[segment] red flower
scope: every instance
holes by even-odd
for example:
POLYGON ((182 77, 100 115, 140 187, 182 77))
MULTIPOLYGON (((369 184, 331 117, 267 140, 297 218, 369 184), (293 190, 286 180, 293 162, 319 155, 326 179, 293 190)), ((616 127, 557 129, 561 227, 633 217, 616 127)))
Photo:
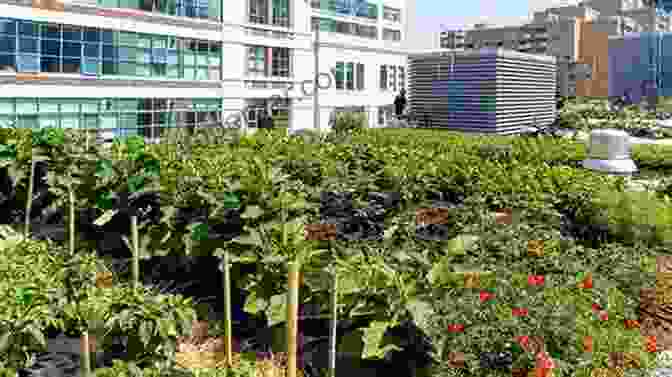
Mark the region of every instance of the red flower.
POLYGON ((543 285, 544 283, 544 276, 542 275, 529 275, 528 278, 528 284, 532 286, 536 286, 543 285))
POLYGON ((599 314, 599 318, 604 321, 607 321, 608 319, 608 315, 607 311, 601 311, 599 314))
POLYGON ((512 308, 512 312, 513 316, 527 316, 528 314, 528 309, 524 308, 512 308))
POLYGON ((522 346, 525 350, 528 346, 529 348, 530 337, 528 336, 518 336, 514 339, 522 346))
POLYGON ((480 300, 481 302, 485 302, 494 298, 496 294, 485 291, 481 291, 480 294, 480 300))
POLYGON ((450 324, 448 327, 448 331, 452 333, 454 333, 463 332, 465 327, 463 324, 450 324))
POLYGON ((591 305, 593 306, 592 307, 593 311, 599 311, 601 310, 601 306, 595 303, 591 305))
POLYGON ((539 352, 536 356, 536 368, 537 368, 541 370, 549 370, 555 368, 555 364, 552 359, 547 353, 543 352, 539 352))
POLYGON ((593 281, 592 276, 588 276, 590 277, 586 277, 584 281, 583 279, 583 288, 585 289, 589 289, 593 288, 593 281))

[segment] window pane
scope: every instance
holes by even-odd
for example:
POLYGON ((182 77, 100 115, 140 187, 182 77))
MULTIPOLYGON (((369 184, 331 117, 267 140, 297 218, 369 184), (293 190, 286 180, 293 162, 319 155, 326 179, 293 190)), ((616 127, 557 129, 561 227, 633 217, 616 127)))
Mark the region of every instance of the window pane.
POLYGON ((17 98, 16 101, 16 113, 20 115, 24 115, 35 114, 38 112, 37 105, 37 100, 33 99, 17 98))
POLYGON ((63 26, 63 39, 65 40, 76 41, 81 41, 82 39, 82 30, 80 27, 76 26, 63 26))
POLYGON ((84 55, 85 57, 94 58, 98 58, 100 49, 98 44, 90 44, 90 43, 84 45, 84 55))
POLYGON ((15 55, 5 55, 1 53, 0 54, 0 70, 9 70, 16 71, 16 59, 15 55))
POLYGON ((105 75, 114 75, 118 74, 118 63, 113 62, 109 62, 103 61, 102 70, 102 74, 105 75))
POLYGON ((105 43, 112 44, 114 41, 114 31, 106 30, 104 30, 101 32, 102 36, 102 41, 105 43))
POLYGON ((39 23, 30 21, 19 21, 19 34, 24 37, 37 37, 39 34, 39 23))
POLYGON ((50 57, 42 56, 40 61, 41 67, 41 71, 44 72, 57 73, 61 72, 60 61, 61 60, 57 57, 50 57))
POLYGON ((63 45, 63 56, 66 57, 77 58, 81 57, 82 53, 82 45, 81 43, 73 42, 65 42, 64 40, 63 45))
POLYGON ((3 98, 4 99, 0 99, 0 114, 9 115, 14 114, 14 101, 13 99, 3 98))
POLYGON ((43 38, 56 39, 60 39, 61 37, 61 26, 57 24, 47 24, 41 26, 41 37, 43 38))
POLYGON ((14 36, 10 36, 0 35, 0 52, 5 53, 12 53, 16 52, 16 43, 15 38, 14 36))
POLYGON ((336 65, 336 88, 339 89, 343 89, 344 87, 344 78, 345 70, 344 63, 340 62, 339 61, 336 65))
POLYGON ((64 58, 63 61, 63 73, 80 73, 81 69, 81 59, 77 58, 78 59, 70 58, 64 58))
POLYGON ((41 52, 42 56, 51 56, 56 57, 60 56, 61 52, 61 44, 60 40, 49 40, 41 39, 41 52))
POLYGON ((115 47, 107 45, 103 45, 103 59, 106 60, 116 60, 118 57, 117 50, 115 47))
POLYGON ((23 53, 27 53, 36 54, 39 52, 39 48, 38 39, 36 38, 23 38, 23 37, 19 39, 19 51, 23 53))
POLYGON ((12 35, 16 35, 16 28, 17 26, 16 21, 12 20, 8 20, 4 19, 6 20, 0 20, 0 33, 12 35))

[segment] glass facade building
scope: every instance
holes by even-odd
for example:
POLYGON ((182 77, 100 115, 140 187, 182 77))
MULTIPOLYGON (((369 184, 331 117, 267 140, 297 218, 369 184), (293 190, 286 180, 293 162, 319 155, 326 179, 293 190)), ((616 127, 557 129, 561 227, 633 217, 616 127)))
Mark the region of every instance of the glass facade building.
POLYGON ((0 128, 12 127, 27 128, 42 128, 46 127, 92 129, 116 131, 120 135, 129 135, 160 136, 163 129, 170 128, 192 126, 205 127, 212 126, 221 121, 221 101, 217 99, 179 98, 168 99, 162 98, 95 98, 43 98, 0 98, 0 128), (157 135, 149 135, 151 129, 159 130, 157 135))
POLYGON ((209 80, 221 80, 221 42, 215 42, 160 35, 110 30, 15 19, 0 18, 0 71, 80 74, 100 78, 154 79, 209 80))

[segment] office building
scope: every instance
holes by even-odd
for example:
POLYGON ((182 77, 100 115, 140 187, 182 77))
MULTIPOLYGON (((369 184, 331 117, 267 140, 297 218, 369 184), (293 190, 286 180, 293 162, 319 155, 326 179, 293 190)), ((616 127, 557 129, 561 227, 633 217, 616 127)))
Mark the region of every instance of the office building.
MULTIPOLYGON (((534 13, 530 22, 521 25, 489 27, 485 25, 476 25, 471 30, 445 31, 440 33, 440 44, 442 48, 468 49, 486 47, 497 47, 529 53, 552 55, 558 58, 558 90, 561 95, 590 96, 603 97, 608 96, 608 37, 647 30, 650 24, 649 11, 639 0, 595 0, 580 2, 568 3, 563 6, 548 9, 534 13)), ((670 23, 668 16, 658 16, 658 30, 668 30, 670 23)))
POLYGON ((92 128, 115 130, 119 134, 142 134, 149 137, 161 136, 162 129, 190 125, 205 127, 225 124, 255 127, 258 113, 265 109, 273 112, 277 124, 297 128, 313 127, 312 77, 314 64, 313 31, 319 25, 321 31, 320 72, 324 73, 320 93, 321 127, 326 127, 331 111, 354 106, 367 113, 370 126, 376 126, 398 90, 405 85, 406 54, 402 46, 406 31, 405 0, 387 0, 383 3, 354 3, 350 1, 316 0, 239 0, 228 2, 216 0, 75 0, 64 3, 57 0, 2 0, 0 4, 0 83, 0 126, 92 128))

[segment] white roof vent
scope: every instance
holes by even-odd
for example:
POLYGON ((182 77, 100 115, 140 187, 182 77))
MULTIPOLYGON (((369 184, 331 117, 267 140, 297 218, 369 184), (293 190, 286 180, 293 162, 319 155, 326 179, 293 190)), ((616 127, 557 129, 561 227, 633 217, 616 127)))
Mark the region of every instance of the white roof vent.
POLYGON ((583 163, 583 167, 589 169, 612 174, 621 174, 628 175, 637 172, 637 168, 634 162, 631 158, 630 145, 630 136, 624 131, 613 129, 604 129, 600 130, 593 130, 590 135, 588 157, 583 163))

